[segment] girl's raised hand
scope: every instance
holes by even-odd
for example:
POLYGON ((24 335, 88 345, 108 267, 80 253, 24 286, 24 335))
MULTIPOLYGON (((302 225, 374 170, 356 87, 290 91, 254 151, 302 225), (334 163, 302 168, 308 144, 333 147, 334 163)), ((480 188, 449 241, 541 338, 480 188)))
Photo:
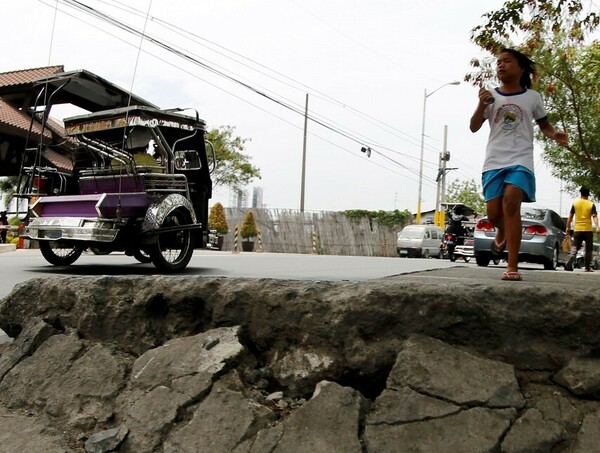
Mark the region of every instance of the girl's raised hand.
POLYGON ((568 134, 564 132, 558 131, 556 131, 554 135, 554 139, 559 145, 566 146, 568 143, 568 134))

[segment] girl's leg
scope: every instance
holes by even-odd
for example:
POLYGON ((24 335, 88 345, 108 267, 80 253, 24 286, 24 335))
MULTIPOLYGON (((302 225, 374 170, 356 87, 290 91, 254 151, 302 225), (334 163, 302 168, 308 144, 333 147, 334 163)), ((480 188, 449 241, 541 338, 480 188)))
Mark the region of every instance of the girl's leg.
POLYGON ((486 208, 488 219, 496 228, 496 236, 495 241, 501 247, 505 239, 504 226, 503 199, 502 196, 498 198, 495 198, 486 202, 486 208))
POLYGON ((506 239, 508 255, 507 268, 507 272, 516 272, 518 269, 518 254, 522 237, 522 226, 520 209, 524 194, 522 190, 507 183, 505 187, 504 195, 502 199, 502 207, 504 215, 504 232, 506 239))

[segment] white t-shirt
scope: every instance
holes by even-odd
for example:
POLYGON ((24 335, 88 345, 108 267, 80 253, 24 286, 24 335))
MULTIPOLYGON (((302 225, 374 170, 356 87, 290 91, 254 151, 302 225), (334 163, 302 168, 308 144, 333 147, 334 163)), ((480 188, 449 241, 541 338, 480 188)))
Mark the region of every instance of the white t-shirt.
POLYGON ((547 114, 540 95, 536 90, 526 89, 518 93, 504 94, 497 87, 492 91, 496 101, 487 107, 484 113, 484 118, 489 120, 490 130, 483 169, 483 173, 488 170, 499 169, 515 165, 521 165, 534 172, 533 149, 534 120, 538 122, 545 119, 547 114))

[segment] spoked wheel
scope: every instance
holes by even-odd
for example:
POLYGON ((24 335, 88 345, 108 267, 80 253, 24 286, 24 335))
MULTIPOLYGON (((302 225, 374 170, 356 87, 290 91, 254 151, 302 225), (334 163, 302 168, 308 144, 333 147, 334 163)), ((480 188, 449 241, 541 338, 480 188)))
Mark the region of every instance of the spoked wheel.
POLYGON ((160 228, 168 228, 172 230, 159 233, 157 236, 156 244, 147 247, 150 255, 152 262, 156 268, 163 272, 177 272, 183 270, 187 265, 191 259, 193 252, 192 235, 192 231, 188 229, 177 229, 177 226, 189 225, 191 221, 189 214, 181 209, 175 209, 166 216, 163 221, 160 228))
POLYGON ((133 256, 135 259, 141 263, 150 263, 153 261, 152 260, 149 253, 144 250, 141 249, 139 250, 134 251, 133 256))
POLYGON ((73 264, 80 256, 83 250, 83 248, 77 245, 68 244, 60 241, 40 241, 39 246, 43 257, 51 264, 58 266, 67 266, 73 264))

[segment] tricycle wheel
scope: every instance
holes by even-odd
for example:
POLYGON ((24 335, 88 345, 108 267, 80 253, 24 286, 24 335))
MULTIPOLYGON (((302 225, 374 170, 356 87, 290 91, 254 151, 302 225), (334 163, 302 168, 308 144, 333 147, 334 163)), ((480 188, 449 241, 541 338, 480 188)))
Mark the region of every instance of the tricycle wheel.
POLYGON ((144 250, 140 249, 133 252, 133 257, 138 261, 141 263, 150 263, 153 261, 152 260, 148 252, 144 250))
MULTIPOLYGON (((163 272, 177 272, 183 270, 187 265, 191 259, 193 252, 192 230, 187 229, 175 230, 158 233, 156 243, 148 247, 148 252, 155 267, 163 272)), ((185 209, 177 208, 165 216, 160 228, 172 228, 182 225, 187 225, 191 224, 191 219, 189 214, 185 209)))
POLYGON ((111 253, 111 251, 109 250, 102 249, 95 247, 90 247, 90 250, 93 254, 98 255, 107 255, 111 253))
POLYGON ((66 243, 59 241, 40 241, 39 246, 43 257, 51 264, 58 266, 67 266, 73 264, 80 256, 83 250, 83 248, 77 245, 66 244, 66 243))

